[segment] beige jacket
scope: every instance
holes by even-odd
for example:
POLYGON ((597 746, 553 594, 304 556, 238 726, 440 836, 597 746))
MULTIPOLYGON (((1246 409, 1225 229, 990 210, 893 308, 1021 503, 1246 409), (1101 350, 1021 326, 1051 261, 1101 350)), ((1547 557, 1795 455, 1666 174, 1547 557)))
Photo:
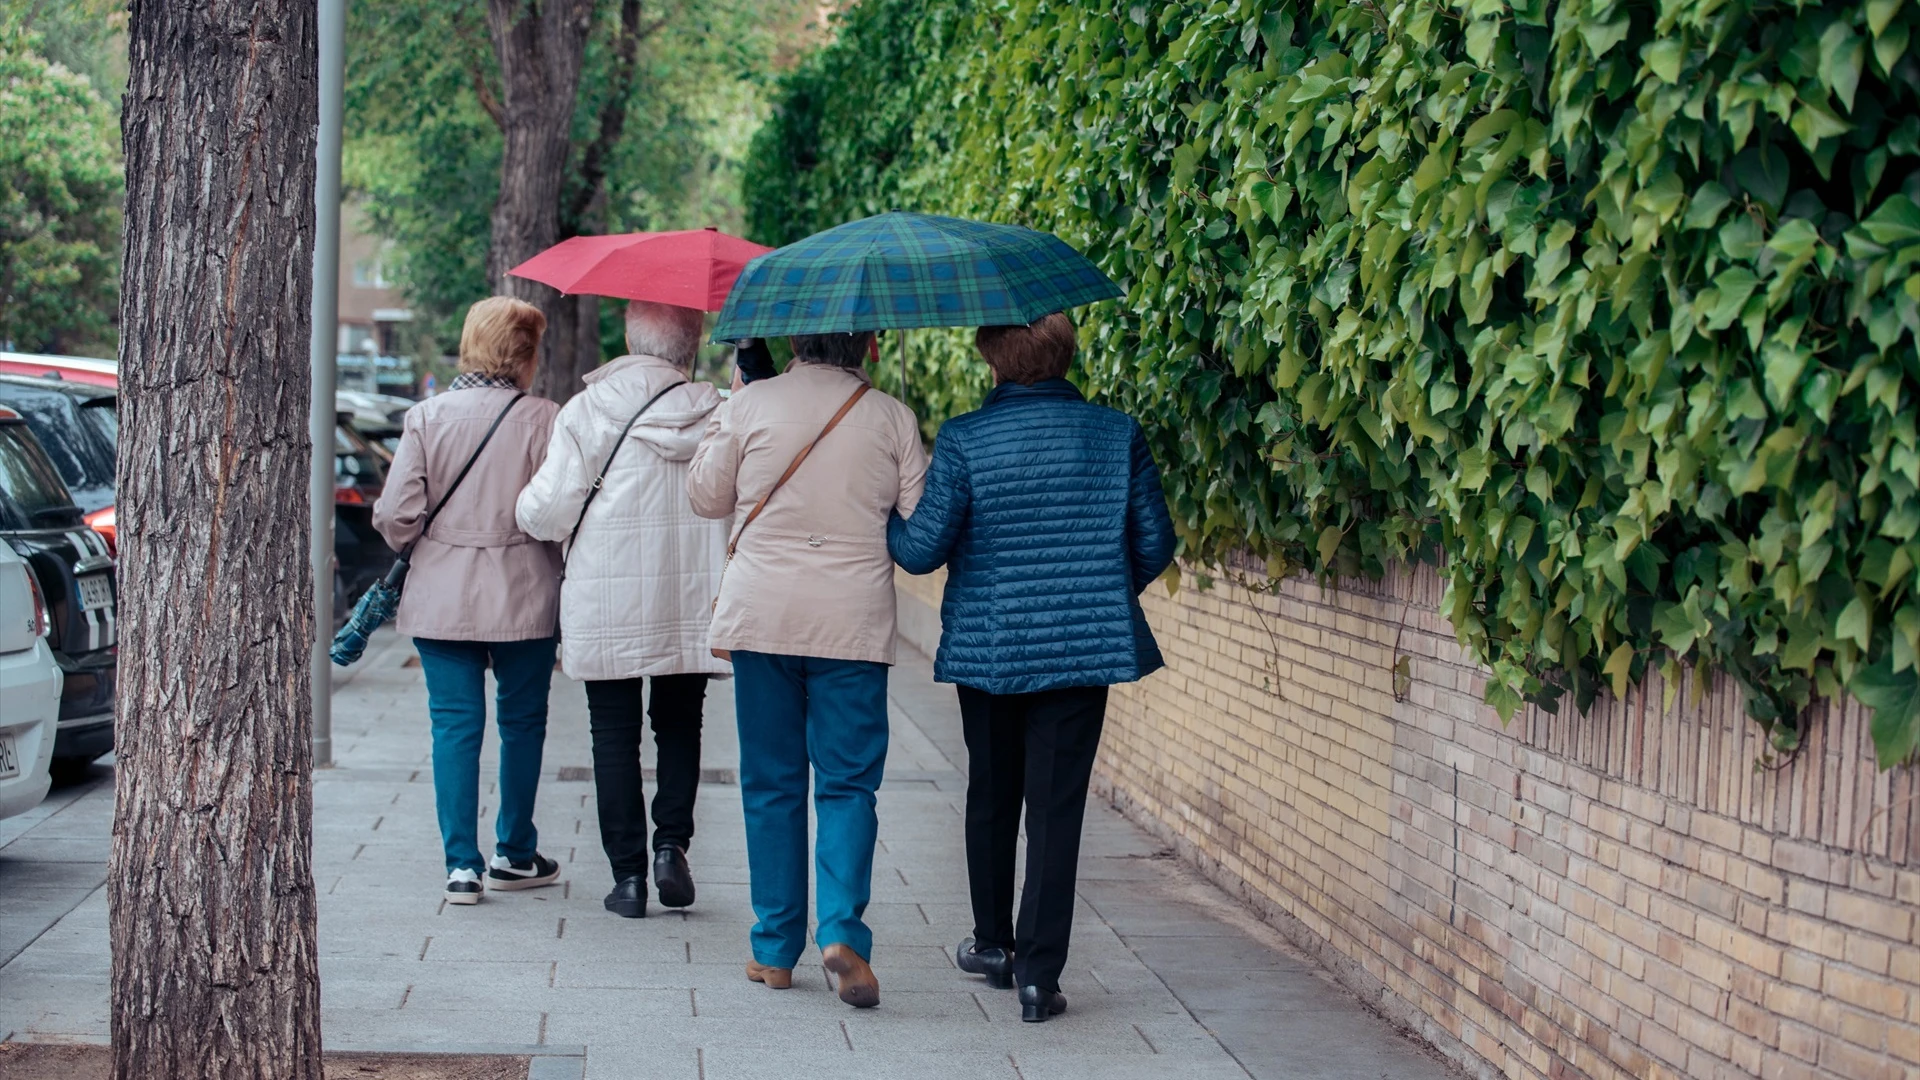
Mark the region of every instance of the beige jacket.
MULTIPOLYGON (((411 637, 473 641, 513 641, 552 636, 557 626, 559 560, 555 545, 538 541, 520 529, 515 520, 516 498, 544 461, 558 404, 530 394, 516 403, 415 552, 395 621, 400 632, 411 637)), ((373 524, 396 551, 419 535, 423 521, 514 393, 506 389, 472 388, 443 393, 409 408, 385 487, 373 510, 373 524)))
MULTIPOLYGON (((712 626, 714 648, 888 663, 894 662, 895 596, 885 531, 892 511, 910 514, 920 498, 927 462, 915 417, 908 407, 877 390, 869 392, 819 445, 741 536, 734 560, 725 573, 712 626)), ((695 512, 718 519, 736 513, 740 523, 865 378, 861 372, 798 362, 778 377, 753 382, 716 411, 692 460, 687 489, 695 512)))
POLYGON ((578 521, 581 529, 569 552, 562 594, 560 658, 564 672, 575 679, 605 680, 680 673, 728 674, 731 666, 711 655, 708 641, 713 599, 719 584, 729 523, 696 517, 686 495, 687 467, 709 418, 723 400, 712 384, 688 381, 687 373, 663 358, 627 355, 585 375, 586 389, 561 409, 544 464, 517 500, 517 521, 526 532, 542 539, 565 542, 578 521), (625 435, 584 521, 580 515, 591 485, 627 423, 660 392, 665 391, 625 435))

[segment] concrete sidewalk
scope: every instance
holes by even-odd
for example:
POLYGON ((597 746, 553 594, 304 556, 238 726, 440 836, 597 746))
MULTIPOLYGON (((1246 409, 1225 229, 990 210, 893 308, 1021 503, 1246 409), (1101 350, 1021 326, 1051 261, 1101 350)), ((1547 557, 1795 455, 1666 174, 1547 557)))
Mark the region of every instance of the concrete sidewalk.
MULTIPOLYGON (((424 687, 410 646, 388 633, 336 685, 336 767, 316 775, 315 849, 325 1038, 330 1048, 546 1047, 536 1077, 673 1078, 1005 1078, 1009 1080, 1279 1078, 1294 1080, 1433 1080, 1454 1075, 1439 1059, 1371 1014, 1243 911, 1108 808, 1089 808, 1071 962, 1063 982, 1071 1011, 1045 1025, 1020 1024, 1016 999, 954 969, 950 951, 970 927, 961 833, 964 754, 953 690, 933 684, 928 661, 905 646, 891 686, 893 738, 883 790, 872 908, 882 1006, 855 1012, 831 995, 815 950, 802 959, 793 991, 774 993, 743 979, 749 909, 730 682, 710 692, 694 865, 700 902, 685 913, 654 908, 646 921, 619 920, 600 908, 611 879, 596 834, 583 689, 557 675, 538 817, 542 849, 566 867, 560 886, 488 896, 477 908, 446 908, 432 797, 424 687)), ((0 823, 0 1039, 105 1041, 108 1028, 104 870, 111 813, 111 781, 102 767, 93 783, 63 790, 34 814, 0 823)))

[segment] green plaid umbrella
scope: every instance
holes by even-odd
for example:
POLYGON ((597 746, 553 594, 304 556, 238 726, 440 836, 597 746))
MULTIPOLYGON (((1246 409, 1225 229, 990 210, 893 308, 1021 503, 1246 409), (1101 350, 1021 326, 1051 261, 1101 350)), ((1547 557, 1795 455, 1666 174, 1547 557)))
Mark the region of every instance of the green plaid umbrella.
POLYGON ((1047 314, 1122 295, 1122 291, 1085 257, 1057 237, 1026 228, 914 213, 890 212, 838 226, 755 258, 745 267, 728 296, 712 336, 716 341, 886 329, 1025 324, 1047 314))

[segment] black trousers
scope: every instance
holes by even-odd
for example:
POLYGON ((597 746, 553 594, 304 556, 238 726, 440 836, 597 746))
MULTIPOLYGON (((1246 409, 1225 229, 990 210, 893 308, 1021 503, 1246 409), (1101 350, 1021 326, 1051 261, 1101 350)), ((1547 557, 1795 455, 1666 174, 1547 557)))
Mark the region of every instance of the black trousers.
POLYGON ((602 842, 616 881, 648 872, 652 852, 667 845, 687 849, 694 833, 694 810, 699 778, 703 703, 709 676, 703 673, 653 676, 649 709, 657 753, 657 790, 653 804, 654 832, 649 844, 641 761, 643 731, 643 677, 585 682, 588 699, 597 805, 602 842))
POLYGON ((1074 908, 1078 858, 1086 798, 1104 720, 1108 688, 1080 687, 999 696, 963 686, 957 688, 970 760, 965 832, 975 939, 979 946, 1012 948, 1016 983, 1056 990, 1065 967, 1074 908), (1023 802, 1026 810, 1027 862, 1017 924, 1013 907, 1014 876, 1023 802))

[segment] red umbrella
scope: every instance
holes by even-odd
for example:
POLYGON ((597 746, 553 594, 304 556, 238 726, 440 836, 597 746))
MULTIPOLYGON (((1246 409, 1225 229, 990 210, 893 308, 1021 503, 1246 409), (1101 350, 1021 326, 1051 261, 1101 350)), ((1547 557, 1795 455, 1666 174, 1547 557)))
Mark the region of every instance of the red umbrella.
POLYGON ((538 281, 568 293, 652 301, 708 311, 720 311, 734 282, 748 261, 772 249, 709 228, 697 230, 572 237, 508 271, 515 276, 538 281))

